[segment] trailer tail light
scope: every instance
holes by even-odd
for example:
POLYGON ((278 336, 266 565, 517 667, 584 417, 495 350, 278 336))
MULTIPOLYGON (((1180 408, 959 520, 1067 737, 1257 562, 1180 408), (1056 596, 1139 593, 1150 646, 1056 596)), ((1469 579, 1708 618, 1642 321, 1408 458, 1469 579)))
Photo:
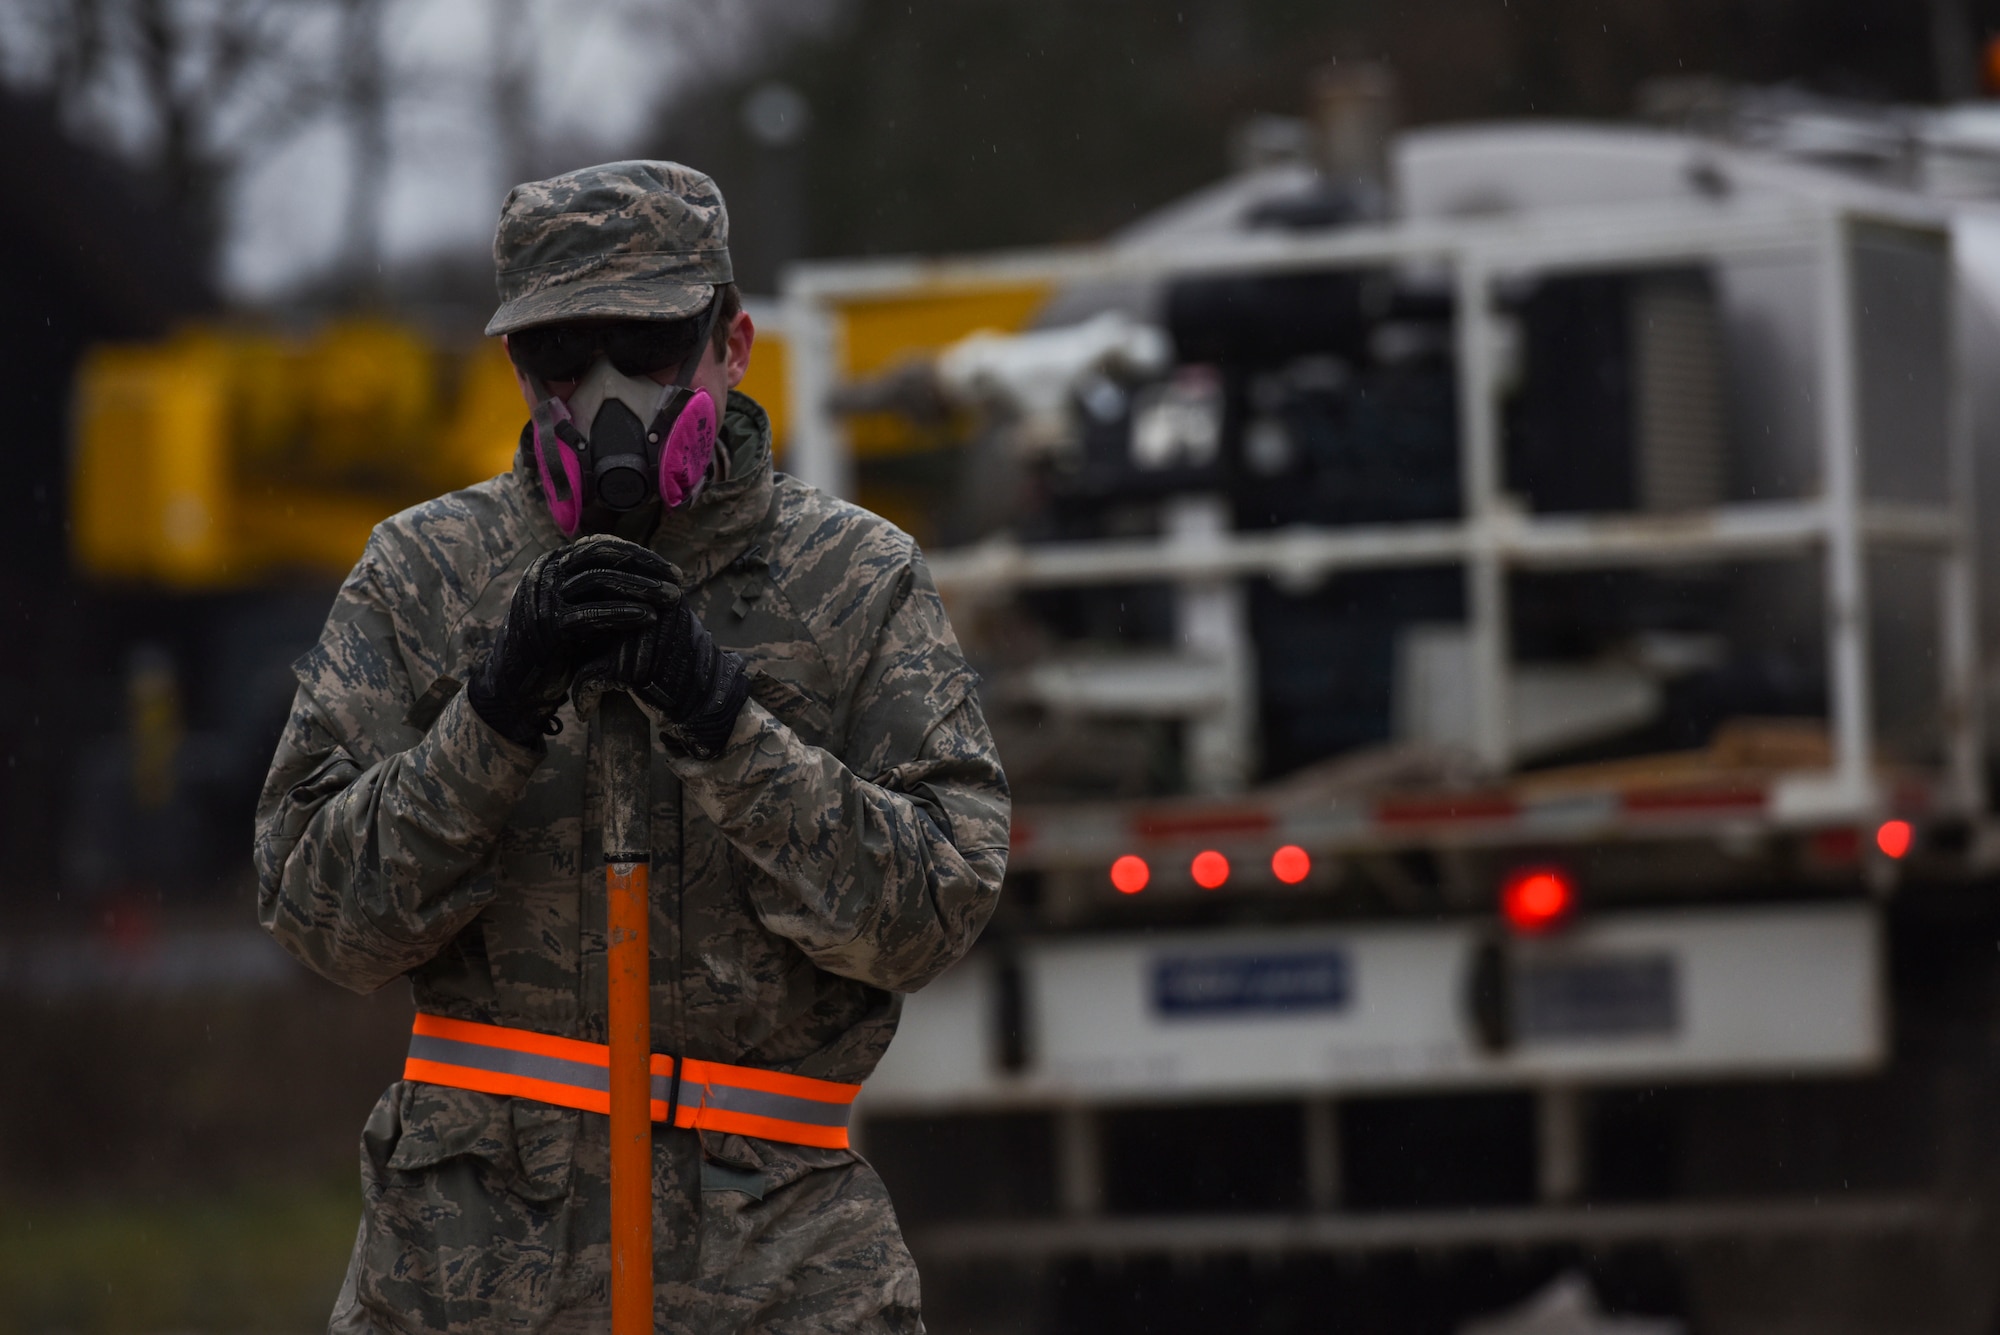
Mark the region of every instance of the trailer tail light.
POLYGON ((1114 888, 1122 894, 1132 895, 1144 890, 1150 880, 1150 868, 1143 858, 1129 854, 1117 858, 1111 865, 1110 878, 1114 888))
POLYGON ((1902 859, 1909 851, 1913 842, 1913 828, 1908 821, 1897 819, 1885 822, 1879 826, 1876 832, 1876 844, 1882 853, 1892 859, 1902 859))
POLYGON ((1304 881, 1310 873, 1311 867, 1310 855, 1303 848, 1296 845, 1286 845, 1273 852, 1271 860, 1271 870, 1276 879, 1285 885, 1295 885, 1304 881))
POLYGON ((1227 859, 1220 851, 1206 850, 1197 854, 1191 862, 1190 871, 1195 883, 1204 890, 1218 889, 1229 879, 1230 867, 1227 859))
POLYGON ((1574 880, 1567 871, 1556 867, 1543 866, 1523 869, 1511 873, 1503 884, 1501 898, 1502 913, 1510 927, 1517 932, 1531 935, 1549 931, 1567 919, 1574 909, 1576 894, 1574 880))

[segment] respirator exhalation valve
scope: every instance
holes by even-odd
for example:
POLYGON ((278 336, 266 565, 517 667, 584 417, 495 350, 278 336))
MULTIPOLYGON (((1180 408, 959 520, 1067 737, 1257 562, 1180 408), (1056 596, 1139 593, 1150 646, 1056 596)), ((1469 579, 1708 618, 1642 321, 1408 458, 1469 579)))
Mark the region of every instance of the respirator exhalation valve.
POLYGON ((619 399, 607 400, 597 411, 589 437, 593 482, 597 500, 610 509, 629 512, 648 501, 647 434, 638 416, 619 399))

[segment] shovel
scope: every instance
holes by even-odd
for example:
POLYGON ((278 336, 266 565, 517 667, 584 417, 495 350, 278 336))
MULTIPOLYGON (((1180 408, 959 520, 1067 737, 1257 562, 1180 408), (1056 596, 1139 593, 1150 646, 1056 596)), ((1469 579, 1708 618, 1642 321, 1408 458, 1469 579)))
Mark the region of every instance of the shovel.
POLYGON ((627 694, 607 690, 597 702, 600 774, 605 801, 603 844, 606 870, 608 1007, 612 1335, 652 1335, 653 1325, 651 1046, 649 963, 650 781, 651 736, 647 717, 627 694))

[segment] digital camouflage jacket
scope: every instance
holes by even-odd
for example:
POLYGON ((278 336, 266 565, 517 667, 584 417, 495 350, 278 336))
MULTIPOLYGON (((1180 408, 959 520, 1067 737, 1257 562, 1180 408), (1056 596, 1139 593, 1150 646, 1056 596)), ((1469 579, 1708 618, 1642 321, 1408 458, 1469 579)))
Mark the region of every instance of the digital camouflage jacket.
MULTIPOLYGON (((772 471, 767 419, 753 401, 733 394, 722 431, 732 467, 687 509, 666 515, 651 545, 685 572, 694 608, 719 643, 747 659, 753 690, 723 755, 703 762, 656 745, 652 775, 652 1006, 656 1050, 845 1082, 865 1082, 893 1036, 902 1000, 965 953, 995 906, 1008 844, 1008 792, 962 655, 915 543, 890 523, 772 471)), ((296 664, 300 687, 256 813, 260 921, 292 954, 332 981, 365 992, 406 974, 425 1012, 604 1042, 605 942, 600 816, 588 727, 565 705, 561 733, 530 749, 489 729, 458 689, 492 637, 529 562, 561 542, 525 460, 511 473, 410 509, 380 524, 339 594, 318 644, 296 664)), ((334 1324, 338 1330, 602 1329, 608 1269, 604 1118, 535 1102, 399 1082, 380 1101, 363 1135, 364 1219, 334 1324)), ((878 1178, 855 1154, 663 1128, 655 1134, 659 1329, 918 1330, 916 1278, 878 1178)))

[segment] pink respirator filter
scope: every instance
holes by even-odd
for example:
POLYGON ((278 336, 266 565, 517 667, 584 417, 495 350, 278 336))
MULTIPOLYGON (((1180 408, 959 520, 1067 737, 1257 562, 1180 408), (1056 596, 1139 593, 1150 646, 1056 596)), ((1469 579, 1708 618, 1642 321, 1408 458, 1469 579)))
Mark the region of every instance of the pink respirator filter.
POLYGON ((658 488, 661 499, 668 508, 678 507, 693 497, 709 465, 716 439, 717 415, 713 398, 706 390, 695 390, 670 426, 659 456, 658 488))
POLYGON ((556 434, 557 424, 572 421, 565 403, 551 396, 538 405, 532 416, 535 458, 540 482, 552 518, 565 537, 574 537, 580 529, 583 505, 581 466, 575 451, 556 434), (551 468, 551 459, 561 471, 566 487, 559 487, 551 468))

